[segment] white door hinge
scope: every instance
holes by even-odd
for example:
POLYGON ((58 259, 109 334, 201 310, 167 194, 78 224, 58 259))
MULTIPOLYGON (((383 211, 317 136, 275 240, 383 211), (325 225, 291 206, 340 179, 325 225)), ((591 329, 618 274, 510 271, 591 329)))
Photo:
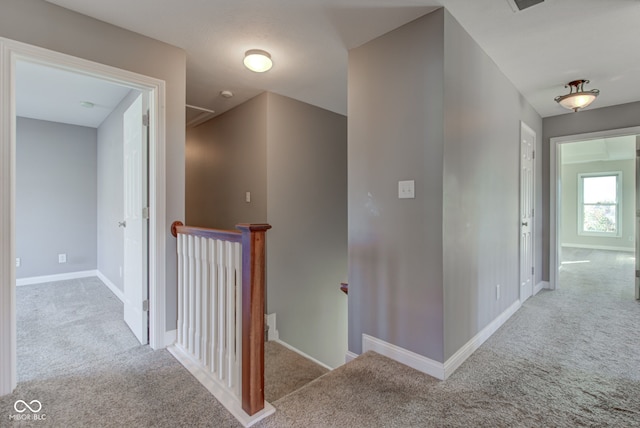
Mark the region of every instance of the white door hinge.
POLYGON ((149 219, 149 207, 144 207, 142 210, 142 217, 145 219, 149 219))
POLYGON ((142 303, 142 310, 144 311, 148 311, 149 309, 149 302, 148 300, 144 300, 142 303))
POLYGON ((142 117, 142 122, 143 126, 149 127, 149 116, 148 114, 144 114, 142 117))

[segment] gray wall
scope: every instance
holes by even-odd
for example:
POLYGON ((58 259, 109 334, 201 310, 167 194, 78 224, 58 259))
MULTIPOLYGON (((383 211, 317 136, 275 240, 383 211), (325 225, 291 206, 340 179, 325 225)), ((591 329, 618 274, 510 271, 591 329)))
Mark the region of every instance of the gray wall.
POLYGON ((261 223, 267 220, 266 145, 267 97, 265 93, 197 127, 187 129, 186 148, 186 221, 188 225, 233 230, 238 223, 261 223), (247 191, 251 191, 251 202, 247 203, 244 196, 247 191))
POLYGON ((444 60, 444 11, 440 9, 349 52, 348 163, 349 233, 349 350, 361 354, 362 334, 368 334, 438 361, 444 358, 442 228, 444 60), (415 199, 398 199, 398 184, 399 180, 415 180, 415 199))
POLYGON ((166 214, 167 230, 165 236, 167 247, 164 261, 167 285, 167 329, 174 329, 177 316, 177 270, 176 241, 170 234, 169 225, 175 220, 184 218, 184 184, 185 100, 186 55, 183 50, 152 39, 62 8, 41 0, 0 0, 0 36, 49 49, 160 79, 166 81, 166 102, 162 109, 166 118, 166 214))
POLYGON ((339 291, 339 284, 346 279, 347 247, 346 120, 343 116, 275 94, 265 93, 202 125, 187 131, 187 220, 190 225, 229 229, 239 222, 269 222, 273 227, 267 234, 267 312, 277 314, 277 326, 282 340, 333 368, 343 363, 347 347, 346 296, 339 291), (252 202, 248 205, 244 199, 246 191, 252 191, 252 202))
POLYGON ((267 220, 273 227, 267 237, 268 313, 277 313, 277 326, 282 340, 331 367, 336 367, 344 363, 344 357, 347 350, 347 297, 339 290, 340 282, 347 280, 347 117, 281 96, 268 93, 267 186, 267 220))
POLYGON ((550 229, 550 152, 551 138, 557 137, 640 126, 640 102, 636 102, 614 106, 584 110, 577 113, 570 113, 557 116, 543 118, 543 139, 542 174, 543 178, 542 189, 543 206, 542 206, 544 235, 543 236, 543 249, 544 253, 543 264, 543 276, 545 280, 549 279, 550 229))
POLYGON ((123 199, 124 201, 123 138, 124 133, 123 124, 123 114, 139 95, 140 91, 132 90, 103 122, 97 130, 98 159, 97 164, 97 265, 100 272, 119 289, 123 291, 122 269, 124 261, 124 230, 118 226, 118 222, 122 221, 124 216, 123 199))
POLYGON ((562 186, 561 190, 562 204, 562 212, 561 243, 576 246, 584 245, 588 247, 597 247, 626 249, 630 251, 635 251, 635 213, 636 209, 635 196, 635 160, 604 161, 563 165, 561 172, 562 176, 562 186), (622 183, 621 220, 621 237, 610 237, 586 236, 578 234, 578 174, 582 173, 605 172, 622 171, 622 183))
MULTIPOLYGON (((541 147, 542 119, 465 30, 449 13, 445 11, 444 94, 444 222, 443 226, 444 246, 445 360, 451 357, 455 352, 519 298, 520 178, 520 120, 530 126, 537 133, 537 147, 541 147), (496 287, 499 283, 501 298, 496 300, 496 287)), ((536 255, 533 266, 540 266, 542 255, 542 227, 536 227, 535 234, 536 255)), ((540 213, 540 204, 535 211, 540 213)))
MULTIPOLYGON (((349 350, 361 353, 361 336, 364 332, 437 361, 443 362, 518 299, 519 191, 519 151, 520 119, 541 135, 542 120, 467 33, 444 9, 440 9, 349 52, 349 350), (416 180, 416 199, 398 200, 397 180, 416 180), (502 298, 496 302, 495 285, 502 285, 502 298)), ((536 241, 541 242, 541 229, 536 231, 536 241)))
POLYGON ((21 258, 21 267, 16 269, 16 277, 21 278, 93 270, 97 268, 96 251, 96 170, 97 144, 96 129, 24 118, 17 118, 16 141, 16 257, 21 258), (58 263, 58 256, 61 252, 67 254, 67 262, 63 264, 58 263))

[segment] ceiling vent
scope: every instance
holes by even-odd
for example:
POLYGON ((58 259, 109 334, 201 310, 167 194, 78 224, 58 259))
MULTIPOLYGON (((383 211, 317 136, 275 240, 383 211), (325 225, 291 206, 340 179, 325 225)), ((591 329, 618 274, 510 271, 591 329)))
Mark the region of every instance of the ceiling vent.
POLYGON ((538 4, 544 2, 544 0, 507 0, 507 3, 510 5, 514 12, 518 12, 538 4))

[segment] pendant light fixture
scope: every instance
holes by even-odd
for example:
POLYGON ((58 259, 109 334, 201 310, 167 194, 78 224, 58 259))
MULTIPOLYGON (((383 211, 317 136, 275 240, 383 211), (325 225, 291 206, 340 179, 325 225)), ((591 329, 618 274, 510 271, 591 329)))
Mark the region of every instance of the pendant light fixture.
POLYGON ((265 72, 271 69, 273 64, 271 59, 271 55, 267 52, 263 50, 254 49, 246 51, 244 61, 244 65, 250 70, 259 73, 265 72))
POLYGON ((585 91, 583 87, 584 85, 589 83, 589 80, 582 79, 569 82, 564 88, 570 88, 570 93, 568 94, 556 97, 555 101, 559 103, 562 107, 566 108, 575 112, 590 105, 601 92, 597 89, 593 89, 589 91, 585 91))

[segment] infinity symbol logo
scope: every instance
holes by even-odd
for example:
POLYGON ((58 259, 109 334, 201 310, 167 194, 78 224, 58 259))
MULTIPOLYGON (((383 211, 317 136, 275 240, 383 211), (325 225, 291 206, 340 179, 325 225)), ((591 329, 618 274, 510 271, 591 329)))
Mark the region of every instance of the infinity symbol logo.
POLYGON ((21 400, 17 400, 14 404, 14 408, 16 412, 20 413, 24 413, 27 409, 31 411, 33 413, 38 413, 42 409, 42 405, 40 401, 36 400, 32 400, 28 405, 25 401, 21 400), (18 406, 21 405, 20 407, 18 406))

